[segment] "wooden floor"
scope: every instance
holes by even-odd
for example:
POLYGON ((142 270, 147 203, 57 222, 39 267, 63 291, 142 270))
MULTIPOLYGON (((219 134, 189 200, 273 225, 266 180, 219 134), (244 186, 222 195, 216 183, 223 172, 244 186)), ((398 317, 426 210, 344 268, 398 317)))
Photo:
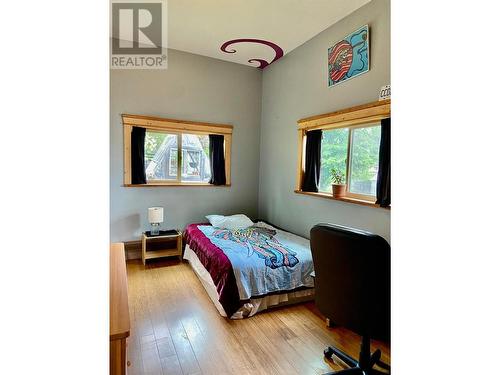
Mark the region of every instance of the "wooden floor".
MULTIPOLYGON (((128 341, 128 374, 298 374, 319 374, 344 368, 340 361, 330 363, 324 360, 322 353, 325 346, 333 344, 356 358, 359 348, 359 336, 342 328, 327 329, 324 320, 315 309, 313 303, 297 305, 270 310, 244 320, 231 320, 221 317, 196 276, 187 263, 165 260, 153 262, 144 267, 140 261, 129 261, 127 265, 131 322, 131 335, 128 341)), ((379 347, 383 352, 383 360, 389 364, 389 348, 380 342, 373 342, 372 350, 379 347)))

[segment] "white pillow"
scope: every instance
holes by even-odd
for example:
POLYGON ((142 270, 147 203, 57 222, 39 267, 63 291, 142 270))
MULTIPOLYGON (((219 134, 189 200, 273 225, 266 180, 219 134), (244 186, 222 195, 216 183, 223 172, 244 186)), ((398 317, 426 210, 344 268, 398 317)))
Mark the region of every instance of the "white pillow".
POLYGON ((272 230, 276 230, 278 229, 269 224, 262 221, 260 221, 254 224, 257 227, 259 227, 272 230))
POLYGON ((210 223, 213 227, 218 227, 220 223, 224 222, 225 216, 221 215, 207 215, 206 218, 210 223))
POLYGON ((238 214, 230 216, 214 215, 210 215, 206 216, 212 226, 217 228, 224 229, 232 230, 245 229, 253 225, 253 221, 243 214, 238 214))

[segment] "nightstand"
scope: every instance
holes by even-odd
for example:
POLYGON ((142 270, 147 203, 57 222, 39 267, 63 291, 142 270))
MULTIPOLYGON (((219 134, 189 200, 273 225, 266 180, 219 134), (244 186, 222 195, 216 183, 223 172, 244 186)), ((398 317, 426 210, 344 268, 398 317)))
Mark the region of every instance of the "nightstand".
POLYGON ((164 257, 177 256, 182 260, 182 233, 177 230, 168 230, 164 231, 160 231, 159 235, 151 235, 149 231, 143 233, 142 238, 142 261, 145 266, 147 259, 151 259, 164 257))

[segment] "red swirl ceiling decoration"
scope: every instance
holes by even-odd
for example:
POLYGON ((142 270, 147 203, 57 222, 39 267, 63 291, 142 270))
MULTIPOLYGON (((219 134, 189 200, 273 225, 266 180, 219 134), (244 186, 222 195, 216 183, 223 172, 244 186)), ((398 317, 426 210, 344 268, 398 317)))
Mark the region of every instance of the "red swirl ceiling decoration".
POLYGON ((232 49, 229 50, 226 48, 233 44, 242 43, 253 43, 262 44, 271 47, 275 52, 275 56, 271 62, 267 62, 266 60, 254 58, 247 61, 250 63, 254 63, 255 62, 259 63, 258 68, 263 69, 277 60, 283 56, 284 54, 283 50, 277 45, 271 42, 263 40, 257 39, 235 39, 225 42, 220 48, 222 52, 229 53, 236 53, 236 50, 232 49))

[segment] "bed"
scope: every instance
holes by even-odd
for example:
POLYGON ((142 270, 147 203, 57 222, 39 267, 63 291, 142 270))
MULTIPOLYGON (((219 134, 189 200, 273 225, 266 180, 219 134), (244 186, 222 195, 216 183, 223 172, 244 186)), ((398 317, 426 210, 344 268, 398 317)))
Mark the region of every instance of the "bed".
POLYGON ((312 257, 309 245, 309 240, 282 230, 259 220, 249 228, 238 230, 219 229, 209 224, 189 224, 184 232, 185 251, 183 257, 188 261, 204 287, 208 295, 221 315, 233 319, 245 318, 271 307, 307 301, 314 299, 313 279, 310 275, 313 271, 312 257))

